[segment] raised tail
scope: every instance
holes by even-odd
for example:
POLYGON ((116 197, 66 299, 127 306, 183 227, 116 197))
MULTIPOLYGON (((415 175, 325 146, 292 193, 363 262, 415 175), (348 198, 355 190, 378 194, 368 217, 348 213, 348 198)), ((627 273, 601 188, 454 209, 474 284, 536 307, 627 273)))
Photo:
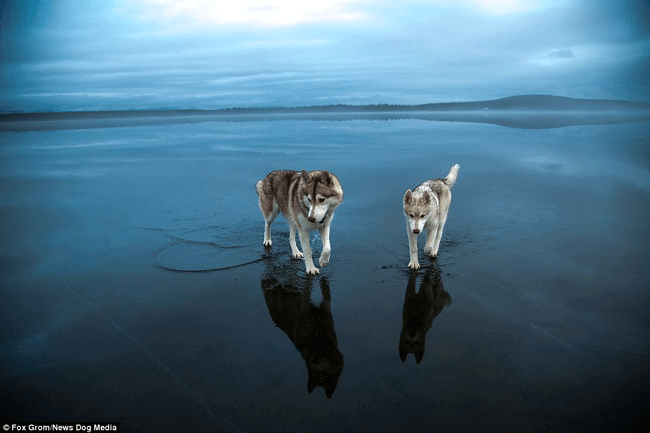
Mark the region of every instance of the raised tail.
POLYGON ((457 179, 458 173, 461 165, 455 164, 451 167, 449 174, 444 178, 444 182, 451 188, 453 186, 457 179))
POLYGON ((261 195, 263 185, 263 181, 261 180, 259 180, 256 184, 256 191, 259 197, 260 193, 261 195))

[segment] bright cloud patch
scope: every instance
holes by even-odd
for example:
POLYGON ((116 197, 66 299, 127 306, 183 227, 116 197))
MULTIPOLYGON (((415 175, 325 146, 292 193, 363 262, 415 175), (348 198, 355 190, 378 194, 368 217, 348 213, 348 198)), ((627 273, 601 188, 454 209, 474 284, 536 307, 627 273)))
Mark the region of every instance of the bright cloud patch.
POLYGON ((294 0, 244 0, 228 2, 215 2, 211 0, 142 0, 146 15, 158 16, 162 15, 168 18, 178 18, 190 21, 197 24, 210 25, 244 23, 271 26, 282 26, 298 24, 305 22, 348 21, 360 18, 362 13, 350 10, 350 5, 356 2, 348 0, 318 0, 314 1, 294 0))

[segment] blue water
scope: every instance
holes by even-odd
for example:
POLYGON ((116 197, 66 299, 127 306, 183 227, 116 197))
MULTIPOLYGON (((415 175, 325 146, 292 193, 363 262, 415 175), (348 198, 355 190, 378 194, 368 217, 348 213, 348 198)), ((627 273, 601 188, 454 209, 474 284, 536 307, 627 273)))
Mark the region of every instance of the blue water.
MULTIPOLYGON (((648 408, 650 381, 650 277, 646 269, 650 254, 650 122, 525 129, 486 124, 415 119, 381 120, 316 120, 259 116, 250 121, 154 122, 148 125, 64 130, 31 128, 0 133, 0 239, 0 355, 4 421, 120 421, 125 431, 240 431, 245 432, 330 431, 607 431, 636 425, 648 408), (274 245, 269 252, 262 247, 263 223, 254 188, 255 182, 274 169, 326 169, 338 175, 346 195, 332 223, 332 258, 319 277, 305 277, 303 262, 290 259, 287 224, 279 217, 274 224, 274 245), (421 271, 408 272, 408 244, 401 207, 403 192, 429 178, 444 177, 455 162, 461 167, 438 260, 433 263, 420 252, 421 271)), ((314 232, 311 243, 317 258, 320 240, 314 232)), ((66 126, 84 127, 84 121, 71 119, 66 126)))

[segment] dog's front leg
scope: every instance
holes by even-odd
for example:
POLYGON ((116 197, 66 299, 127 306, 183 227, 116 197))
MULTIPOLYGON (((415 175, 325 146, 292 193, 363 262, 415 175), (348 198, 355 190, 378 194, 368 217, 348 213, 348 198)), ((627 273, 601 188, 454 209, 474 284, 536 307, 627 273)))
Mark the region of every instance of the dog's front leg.
POLYGON ((434 258, 437 254, 436 242, 438 234, 438 228, 435 223, 433 226, 427 229, 427 236, 424 251, 425 255, 434 258))
POLYGON ((319 229, 321 239, 322 243, 322 252, 319 261, 320 266, 323 267, 327 265, 329 261, 330 257, 331 249, 329 237, 330 231, 329 223, 327 223, 319 229))
POLYGON ((309 234, 308 230, 304 229, 299 229, 299 236, 304 256, 304 259, 306 267, 306 274, 319 274, 320 272, 318 268, 316 268, 313 262, 312 253, 310 246, 309 239, 309 234))
POLYGON ((436 230, 436 234, 435 241, 433 245, 433 257, 437 256, 438 253, 444 227, 446 222, 447 216, 445 212, 440 220, 436 230))
POLYGON ((295 232, 297 230, 293 227, 290 227, 290 233, 289 237, 290 245, 292 252, 292 257, 295 259, 299 259, 303 258, 303 254, 298 248, 296 244, 295 236, 295 232))
POLYGON ((407 223, 407 229, 409 244, 410 257, 410 261, 408 265, 410 269, 419 269, 420 267, 418 258, 417 235, 412 231, 408 222, 407 223))

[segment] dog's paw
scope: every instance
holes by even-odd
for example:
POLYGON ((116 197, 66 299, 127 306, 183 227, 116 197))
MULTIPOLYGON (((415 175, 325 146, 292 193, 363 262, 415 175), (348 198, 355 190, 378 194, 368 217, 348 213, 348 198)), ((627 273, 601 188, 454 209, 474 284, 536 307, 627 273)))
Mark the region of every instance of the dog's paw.
POLYGON ((327 253, 323 252, 320 257, 319 262, 320 266, 322 267, 326 266, 329 262, 330 257, 330 253, 328 251, 327 253))
POLYGON ((419 262, 415 261, 417 262, 409 262, 408 267, 412 269, 416 270, 420 268, 420 266, 419 262))
POLYGON ((263 242, 263 246, 266 247, 270 247, 272 246, 272 242, 269 238, 269 240, 264 240, 263 242))
POLYGON ((320 274, 320 270, 318 268, 314 267, 310 268, 309 267, 306 269, 306 273, 309 275, 315 275, 320 274))
POLYGON ((292 254, 292 258, 295 259, 302 259, 304 256, 302 252, 298 251, 292 254))

